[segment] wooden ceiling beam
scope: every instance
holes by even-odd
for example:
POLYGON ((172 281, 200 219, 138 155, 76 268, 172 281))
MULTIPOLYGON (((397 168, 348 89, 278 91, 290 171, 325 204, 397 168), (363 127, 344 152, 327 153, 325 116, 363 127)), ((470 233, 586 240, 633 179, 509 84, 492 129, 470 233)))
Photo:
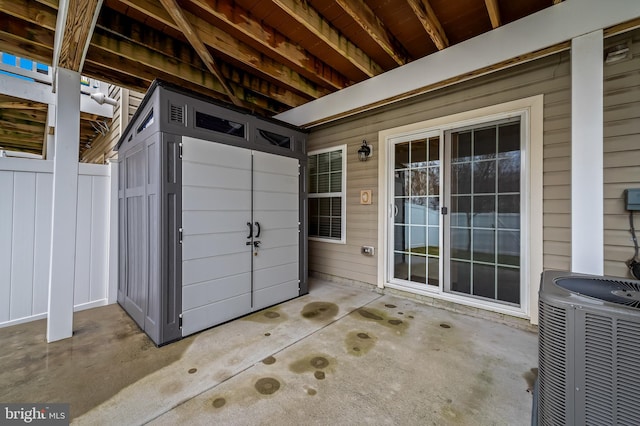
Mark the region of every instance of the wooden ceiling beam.
POLYGON ((214 7, 212 2, 208 0, 193 0, 189 2, 211 16, 219 26, 228 31, 237 33, 262 50, 268 51, 276 57, 283 63, 310 80, 325 87, 332 89, 342 89, 348 85, 349 81, 336 70, 330 67, 319 59, 311 54, 302 47, 293 43, 275 29, 253 18, 250 13, 240 7, 232 0, 217 0, 214 7))
MULTIPOLYGON (((273 60, 245 43, 241 42, 222 30, 211 25, 201 18, 187 12, 183 12, 204 44, 228 58, 240 64, 248 71, 257 72, 260 76, 277 84, 283 84, 302 95, 315 99, 330 93, 331 91, 313 84, 306 78, 290 68, 273 60)), ((179 31, 179 30, 165 9, 148 0, 119 0, 123 3, 148 16, 153 19, 179 31)))
POLYGON ((21 120, 27 122, 46 122, 46 113, 42 111, 32 110, 0 109, 0 120, 21 120))
POLYGON ((344 12, 351 16, 358 25, 389 57, 399 65, 404 65, 407 61, 407 54, 400 52, 398 48, 394 47, 394 43, 391 36, 383 24, 367 4, 362 0, 336 0, 336 4, 340 6, 344 12))
POLYGON ((123 73, 110 67, 106 67, 100 63, 92 60, 91 49, 87 53, 87 55, 83 69, 83 75, 103 81, 112 82, 117 82, 118 86, 144 93, 148 88, 152 81, 141 77, 123 73))
POLYGON ((39 3, 46 6, 50 7, 54 9, 57 9, 59 4, 59 0, 35 0, 39 3))
POLYGON ((175 0, 159 0, 165 9, 170 15, 188 41, 204 63, 207 68, 218 80, 225 93, 236 106, 243 106, 243 102, 241 102, 226 82, 220 71, 216 62, 209 51, 193 28, 191 24, 184 15, 181 8, 175 0))
POLYGON ((51 48, 45 47, 37 43, 31 42, 15 35, 11 33, 0 31, 0 45, 3 51, 17 56, 31 59, 46 64, 50 64, 52 60, 52 56, 53 52, 51 48))
POLYGON ((14 151, 26 152, 36 154, 41 154, 42 150, 42 142, 40 142, 40 145, 30 143, 28 144, 24 144, 19 141, 15 141, 10 139, 6 139, 0 138, 0 148, 5 150, 14 151))
POLYGON ((45 125, 44 123, 33 122, 27 123, 4 119, 0 121, 0 128, 7 130, 13 131, 28 132, 35 132, 39 133, 44 131, 45 125))
POLYGON ((369 78, 381 74, 384 70, 359 48, 347 39, 317 12, 304 1, 300 0, 272 0, 273 5, 278 7, 310 32, 338 55, 343 58, 360 72, 364 76, 369 78))
POLYGON ((97 18, 102 4, 102 0, 60 0, 58 11, 54 48, 53 67, 60 67, 74 71, 81 72, 83 64, 97 18))
MULTIPOLYGON (((96 33, 118 40, 125 40, 133 44, 167 56, 171 61, 180 62, 205 71, 205 67, 201 60, 186 43, 173 39, 158 31, 144 25, 110 9, 104 8, 96 26, 96 33)), ((248 73, 221 62, 219 68, 228 84, 235 83, 233 91, 248 89, 256 92, 267 98, 272 98, 285 106, 292 107, 299 106, 314 98, 310 96, 302 96, 295 92, 274 84, 253 74, 248 73)))
MULTIPOLYGON (((177 74, 173 74, 160 70, 152 70, 146 67, 140 67, 138 63, 134 60, 126 58, 118 54, 101 49, 94 46, 87 54, 87 69, 92 71, 97 70, 103 71, 104 67, 102 64, 109 63, 111 68, 109 71, 112 75, 118 75, 118 81, 123 81, 123 79, 141 79, 148 82, 145 86, 140 88, 132 87, 132 89, 144 92, 148 89, 149 84, 155 79, 161 79, 209 97, 223 101, 227 100, 226 96, 205 86, 186 79, 177 74), (136 74, 127 74, 132 72, 136 74), (138 66, 136 70, 136 63, 138 66)), ((217 82, 210 73, 203 72, 203 75, 210 81, 217 82)), ((272 115, 279 110, 263 111, 257 104, 255 109, 272 115)), ((255 99, 249 98, 247 103, 255 103, 255 99)))
POLYGON ((501 17, 499 9, 498 0, 485 0, 485 3, 492 26, 493 29, 497 28, 502 25, 501 22, 501 17))
POLYGON ((56 9, 45 7, 31 0, 0 0, 0 10, 6 14, 45 28, 54 31, 56 26, 56 9))
MULTIPOLYGON (((12 38, 23 40, 24 46, 32 45, 44 48, 50 50, 53 45, 54 39, 54 31, 41 27, 36 24, 29 22, 27 22, 17 17, 8 15, 0 12, 0 32, 10 34, 12 38)), ((0 50, 5 50, 3 46, 0 50)))
POLYGON ((17 101, 4 100, 0 100, 0 109, 7 109, 30 110, 36 110, 47 111, 47 105, 39 102, 23 101, 15 100, 17 101))
POLYGON ((449 42, 447 38, 444 30, 428 0, 407 0, 408 4, 409 4, 425 30, 437 48, 441 50, 449 46, 449 42))
POLYGON ((302 96, 290 90, 285 89, 259 77, 236 68, 223 64, 221 68, 223 74, 227 80, 239 86, 243 89, 247 89, 266 97, 273 99, 279 102, 284 106, 293 107, 301 105, 313 99, 309 97, 302 96))
MULTIPOLYGON (((225 92, 219 81, 212 76, 209 72, 196 68, 184 63, 174 60, 170 57, 127 40, 122 39, 118 39, 108 36, 102 31, 98 29, 94 33, 92 40, 92 47, 91 51, 98 49, 131 61, 139 63, 137 71, 134 66, 129 70, 118 68, 122 71, 127 71, 133 75, 144 75, 151 76, 155 75, 155 71, 171 74, 181 79, 191 81, 208 89, 224 94, 225 92), (145 72, 140 65, 142 65, 149 70, 145 72)), ((117 64, 112 66, 117 68, 117 64)))
POLYGON ((37 144, 42 143, 40 134, 35 134, 30 132, 26 132, 14 130, 4 129, 6 128, 0 128, 0 140, 10 140, 16 142, 23 142, 26 144, 32 143, 37 144))

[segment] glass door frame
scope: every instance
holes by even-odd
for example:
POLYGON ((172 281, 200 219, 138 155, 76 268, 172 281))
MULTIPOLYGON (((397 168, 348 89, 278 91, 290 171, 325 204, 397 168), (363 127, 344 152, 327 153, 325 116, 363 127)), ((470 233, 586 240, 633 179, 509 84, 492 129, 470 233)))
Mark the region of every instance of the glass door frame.
POLYGON ((440 128, 433 130, 426 130, 393 136, 387 140, 387 173, 388 179, 386 189, 389 200, 388 220, 386 229, 387 237, 386 257, 387 267, 386 283, 399 288, 410 289, 415 292, 430 294, 440 294, 443 290, 443 217, 441 213, 443 192, 443 154, 443 139, 444 133, 440 128), (394 208, 395 180, 394 170, 395 160, 395 148, 397 144, 409 142, 418 139, 428 139, 438 137, 439 141, 439 174, 438 197, 439 201, 438 210, 438 237, 439 241, 438 248, 438 285, 421 284, 394 277, 394 270, 395 222, 394 218, 395 214, 394 208))
POLYGON ((459 304, 524 318, 530 318, 537 323, 537 291, 539 287, 539 274, 542 270, 542 138, 543 109, 542 95, 532 97, 467 112, 411 124, 381 131, 379 135, 383 146, 384 157, 379 166, 380 184, 384 194, 378 218, 380 223, 385 225, 379 234, 379 242, 386 252, 380 259, 378 274, 378 288, 388 287, 459 304), (445 272, 444 216, 440 214, 440 229, 439 286, 430 286, 393 278, 393 228, 394 148, 394 144, 428 136, 439 136, 441 165, 440 176, 440 208, 449 207, 445 202, 445 156, 445 132, 463 127, 506 119, 515 116, 521 116, 521 215, 521 298, 519 307, 445 291, 445 281, 450 278, 445 272))

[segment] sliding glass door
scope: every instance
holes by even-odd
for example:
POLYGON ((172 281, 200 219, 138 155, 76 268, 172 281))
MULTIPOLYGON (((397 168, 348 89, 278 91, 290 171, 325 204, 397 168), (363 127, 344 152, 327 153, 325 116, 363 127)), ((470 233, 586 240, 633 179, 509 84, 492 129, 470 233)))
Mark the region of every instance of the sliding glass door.
POLYGON ((389 149, 391 178, 389 182, 390 201, 388 280, 390 284, 431 292, 450 294, 454 297, 467 297, 500 305, 521 306, 521 213, 522 139, 521 116, 469 126, 435 130, 391 139, 389 149))
POLYGON ((521 129, 519 117, 512 119, 460 129, 455 129, 445 132, 448 166, 448 183, 446 191, 450 213, 445 217, 445 225, 447 246, 445 291, 507 304, 520 305, 520 277, 521 179, 521 129))

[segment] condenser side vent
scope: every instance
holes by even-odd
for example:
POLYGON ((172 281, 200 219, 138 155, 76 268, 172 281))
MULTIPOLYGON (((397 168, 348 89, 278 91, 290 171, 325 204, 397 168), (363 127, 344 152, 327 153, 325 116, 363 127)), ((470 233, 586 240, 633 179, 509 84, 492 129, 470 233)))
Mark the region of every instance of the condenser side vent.
POLYGON ((184 105, 178 105, 170 104, 169 115, 169 120, 171 123, 175 123, 184 125, 185 124, 184 119, 184 105))
POLYGON ((541 303, 539 312, 540 320, 539 347, 539 363, 541 367, 539 371, 540 400, 539 425, 551 425, 566 424, 568 411, 566 395, 567 391, 568 365, 568 358, 569 348, 566 338, 568 325, 567 310, 549 304, 541 303))
POLYGON ((584 337, 585 350, 584 355, 584 388, 583 392, 585 399, 584 407, 586 418, 593 424, 608 424, 614 417, 613 405, 615 396, 614 347, 614 322, 613 318, 586 312, 584 319, 585 328, 584 337))

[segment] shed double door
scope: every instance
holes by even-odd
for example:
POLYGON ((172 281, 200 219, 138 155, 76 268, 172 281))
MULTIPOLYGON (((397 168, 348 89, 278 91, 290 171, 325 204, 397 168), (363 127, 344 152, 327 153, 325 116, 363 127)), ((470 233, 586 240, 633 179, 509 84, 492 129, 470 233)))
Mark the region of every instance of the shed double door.
POLYGON ((296 159, 183 136, 182 183, 182 334, 184 336, 295 297, 299 296, 299 167, 296 159))

